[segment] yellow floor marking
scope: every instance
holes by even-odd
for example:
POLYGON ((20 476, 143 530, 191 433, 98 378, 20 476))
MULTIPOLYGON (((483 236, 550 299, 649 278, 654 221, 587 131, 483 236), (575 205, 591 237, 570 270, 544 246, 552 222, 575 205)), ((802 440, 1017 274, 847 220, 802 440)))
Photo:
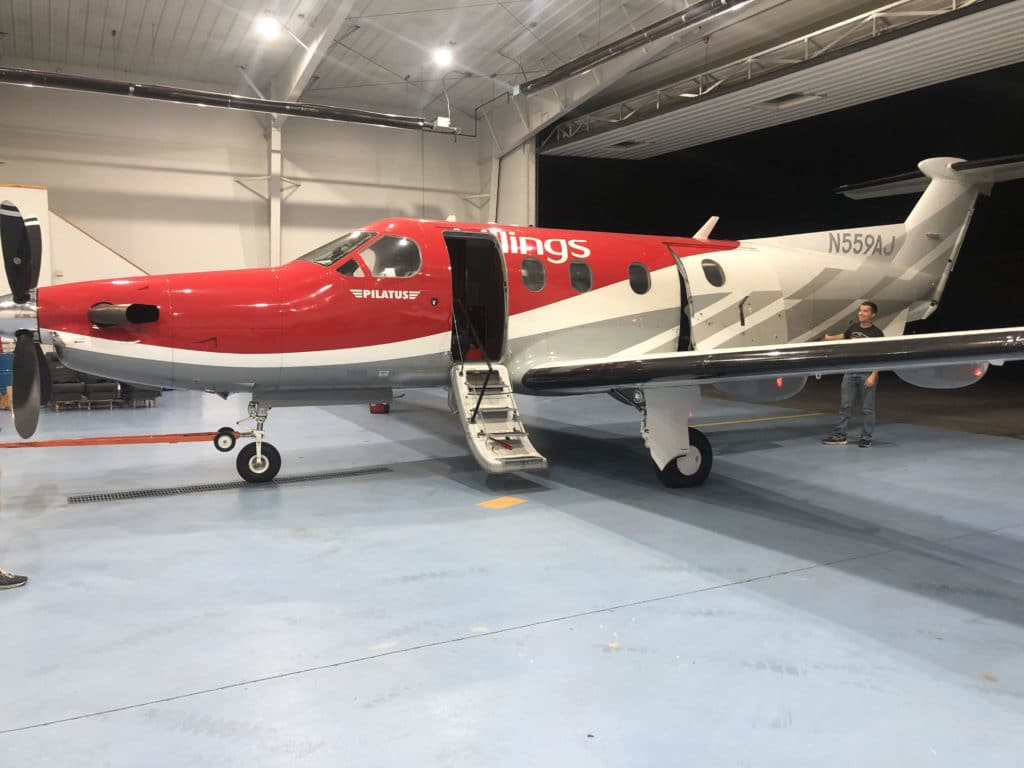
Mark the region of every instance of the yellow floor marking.
POLYGON ((514 497, 506 496, 478 503, 478 506, 490 509, 494 509, 498 510, 508 508, 526 502, 526 499, 514 497))
POLYGON ((825 412, 813 412, 809 413, 755 418, 694 424, 691 426, 698 427, 707 427, 731 425, 759 422, 794 419, 826 415, 830 415, 825 412))

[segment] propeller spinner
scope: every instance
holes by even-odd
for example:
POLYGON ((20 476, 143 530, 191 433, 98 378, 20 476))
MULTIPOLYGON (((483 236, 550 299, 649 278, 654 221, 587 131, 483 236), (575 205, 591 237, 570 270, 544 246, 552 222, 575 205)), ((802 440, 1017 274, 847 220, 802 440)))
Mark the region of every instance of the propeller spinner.
POLYGON ((39 278, 41 265, 41 234, 38 220, 34 218, 25 219, 16 205, 4 201, 0 208, 0 242, 3 252, 5 270, 12 293, 11 299, 15 305, 16 342, 13 360, 13 412, 16 431, 24 438, 31 437, 37 426, 41 404, 49 399, 49 373, 42 350, 35 338, 38 330, 32 311, 28 312, 39 278))

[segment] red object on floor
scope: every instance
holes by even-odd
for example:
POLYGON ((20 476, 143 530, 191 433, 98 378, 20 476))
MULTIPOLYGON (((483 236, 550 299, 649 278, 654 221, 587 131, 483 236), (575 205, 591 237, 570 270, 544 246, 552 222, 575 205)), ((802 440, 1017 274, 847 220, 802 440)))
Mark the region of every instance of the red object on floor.
MULTIPOLYGON (((105 436, 14 442, 6 442, 0 443, 0 448, 35 448, 140 444, 200 442, 211 440, 219 433, 213 432, 202 432, 198 433, 182 433, 138 435, 105 436)), ((236 439, 240 436, 238 432, 233 432, 236 439)))
POLYGON ((369 408, 371 414, 386 414, 390 412, 390 403, 370 403, 369 408))

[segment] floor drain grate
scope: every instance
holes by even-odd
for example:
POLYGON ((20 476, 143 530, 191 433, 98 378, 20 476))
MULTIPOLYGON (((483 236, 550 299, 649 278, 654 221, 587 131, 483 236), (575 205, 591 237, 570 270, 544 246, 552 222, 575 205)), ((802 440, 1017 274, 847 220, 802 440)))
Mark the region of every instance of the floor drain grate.
POLYGON ((389 467, 371 467, 360 469, 308 474, 306 475, 280 477, 269 483, 261 484, 252 484, 242 481, 163 488, 142 489, 114 492, 76 495, 67 497, 67 504, 82 504, 192 494, 244 488, 256 489, 303 482, 363 476, 391 472, 389 467))

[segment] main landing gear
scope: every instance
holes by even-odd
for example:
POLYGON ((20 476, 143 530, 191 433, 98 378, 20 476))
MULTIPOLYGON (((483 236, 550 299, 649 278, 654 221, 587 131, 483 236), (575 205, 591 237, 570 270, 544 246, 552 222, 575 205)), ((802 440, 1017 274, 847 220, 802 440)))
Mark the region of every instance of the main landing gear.
MULTIPOLYGON (((270 408, 253 400, 248 406, 248 418, 255 420, 255 428, 248 432, 239 433, 239 437, 253 437, 255 442, 248 444, 241 449, 236 460, 236 469, 243 479, 251 483, 271 482, 279 472, 281 465, 281 456, 277 449, 263 439, 265 433, 263 428, 270 408)), ((230 452, 236 444, 235 431, 229 427, 222 427, 214 438, 214 444, 218 451, 230 452)))
POLYGON ((642 433, 644 441, 650 452, 659 479, 665 486, 674 488, 698 486, 706 480, 711 470, 713 455, 710 443, 705 435, 697 429, 688 426, 691 409, 699 400, 699 389, 695 387, 678 387, 674 388, 637 390, 635 401, 643 414, 642 433))

